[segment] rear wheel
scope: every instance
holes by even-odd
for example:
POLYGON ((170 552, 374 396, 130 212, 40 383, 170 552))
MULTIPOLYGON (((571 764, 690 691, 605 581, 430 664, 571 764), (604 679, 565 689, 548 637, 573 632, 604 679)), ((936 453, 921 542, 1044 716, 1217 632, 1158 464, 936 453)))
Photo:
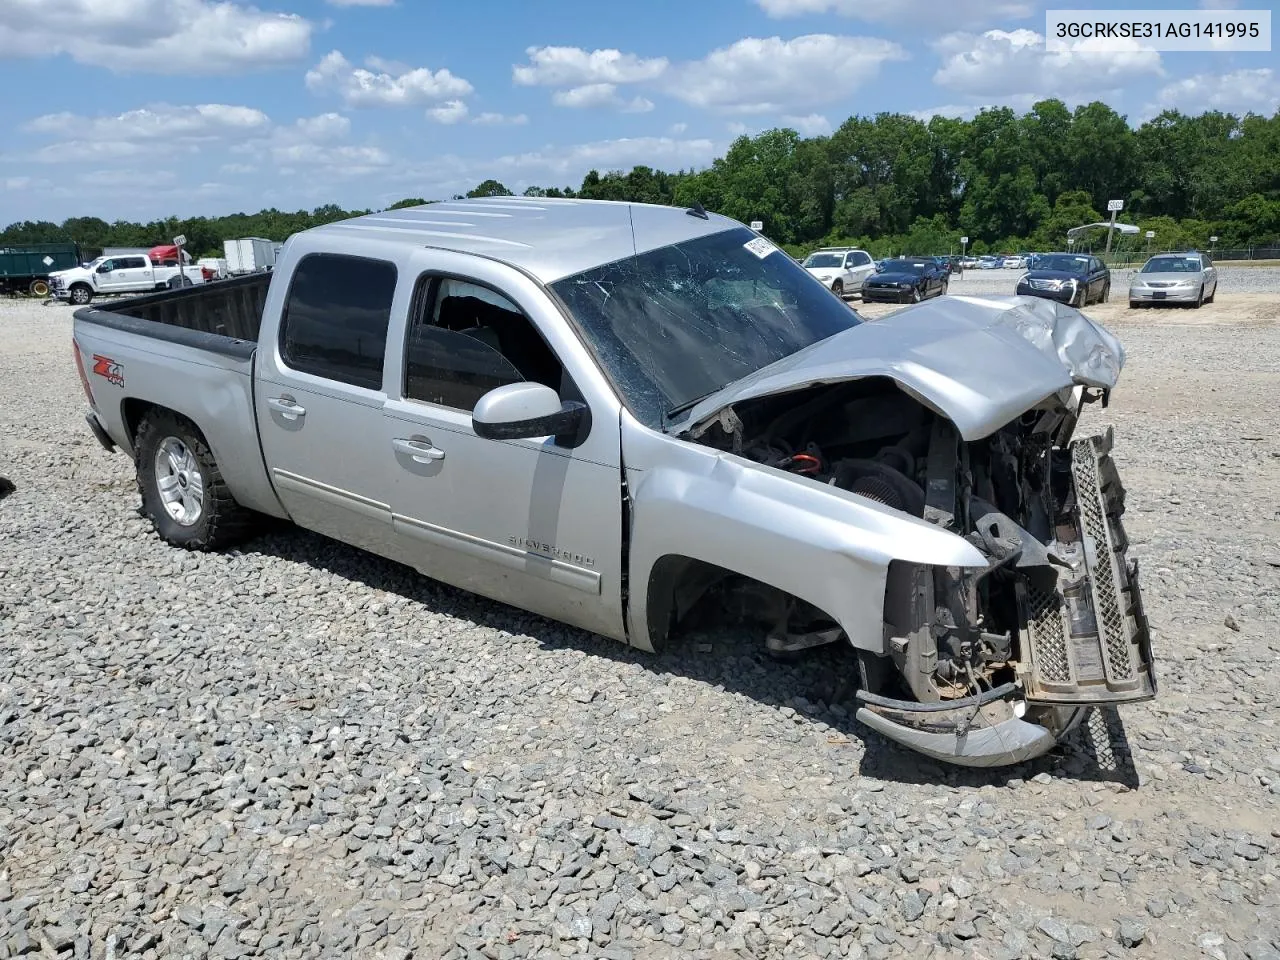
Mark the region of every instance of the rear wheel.
POLYGON ((194 550, 214 550, 242 539, 250 530, 253 515, 234 500, 202 435, 191 422, 169 411, 157 410, 146 415, 138 427, 135 443, 135 467, 143 509, 161 538, 174 545, 194 550))
POLYGON ((1212 303, 1215 301, 1217 284, 1216 285, 1216 281, 1214 285, 1211 292, 1205 301, 1205 303, 1212 303))
POLYGON ((1105 303, 1109 302, 1110 290, 1110 285, 1109 282, 1104 285, 1098 302, 1105 303))

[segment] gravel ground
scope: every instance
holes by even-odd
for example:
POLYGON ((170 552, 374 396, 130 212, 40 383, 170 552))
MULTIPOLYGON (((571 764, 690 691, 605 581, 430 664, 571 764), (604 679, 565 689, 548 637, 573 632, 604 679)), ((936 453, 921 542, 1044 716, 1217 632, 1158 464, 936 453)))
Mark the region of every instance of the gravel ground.
POLYGON ((1191 315, 1145 312, 1117 327, 1131 359, 1109 409, 1091 412, 1091 429, 1113 423, 1158 659, 1160 699, 1095 722, 1092 736, 1032 765, 986 773, 940 767, 891 746, 852 722, 847 658, 836 649, 781 667, 725 632, 700 633, 664 656, 652 657, 432 583, 399 566, 294 529, 278 530, 222 555, 189 555, 162 545, 138 516, 130 464, 96 446, 79 416, 83 400, 69 356, 70 309, 0 301, 0 472, 17 487, 0 505, 0 952, 82 957, 683 957, 1280 958, 1280 673, 1280 432, 1280 305, 1239 294, 1191 315))

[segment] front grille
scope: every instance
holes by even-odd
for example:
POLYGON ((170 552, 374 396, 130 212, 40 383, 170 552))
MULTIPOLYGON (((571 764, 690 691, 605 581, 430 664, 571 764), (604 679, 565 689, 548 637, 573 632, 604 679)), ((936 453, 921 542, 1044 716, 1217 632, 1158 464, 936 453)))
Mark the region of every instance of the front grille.
POLYGON ((1112 680, 1127 681, 1134 677, 1124 614, 1121 609, 1115 565, 1115 556, 1108 533, 1104 504, 1098 478, 1096 437, 1074 443, 1072 463, 1083 535, 1092 545, 1095 562, 1091 571, 1094 606, 1098 616, 1098 626, 1103 635, 1108 663, 1108 674, 1112 680))
POLYGON ((1031 635, 1036 667, 1041 678, 1047 683, 1070 683, 1071 677, 1067 648, 1067 639, 1061 604, 1056 595, 1046 593, 1028 582, 1026 597, 1028 612, 1027 628, 1031 635))
POLYGON ((1058 290, 1059 286, 1058 282, 1054 281, 1039 279, 1031 279, 1028 284, 1034 289, 1043 290, 1058 290))

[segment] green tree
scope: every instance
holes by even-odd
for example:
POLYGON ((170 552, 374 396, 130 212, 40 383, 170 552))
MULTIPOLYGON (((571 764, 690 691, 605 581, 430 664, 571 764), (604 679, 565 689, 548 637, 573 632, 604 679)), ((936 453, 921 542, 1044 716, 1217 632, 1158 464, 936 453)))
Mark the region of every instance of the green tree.
POLYGON ((495 197, 502 197, 513 196, 511 191, 499 181, 492 179, 486 179, 466 194, 466 198, 495 197))

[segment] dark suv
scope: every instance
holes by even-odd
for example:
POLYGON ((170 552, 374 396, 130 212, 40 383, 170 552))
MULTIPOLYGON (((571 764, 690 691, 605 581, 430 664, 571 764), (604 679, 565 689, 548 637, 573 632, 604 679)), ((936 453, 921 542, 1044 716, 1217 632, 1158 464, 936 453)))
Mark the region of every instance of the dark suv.
POLYGON ((1111 281, 1110 272, 1100 259, 1088 254, 1053 253, 1040 255, 1032 268, 1017 282, 1016 294, 1052 299, 1078 307, 1083 307, 1092 302, 1106 302, 1109 297, 1111 281))

